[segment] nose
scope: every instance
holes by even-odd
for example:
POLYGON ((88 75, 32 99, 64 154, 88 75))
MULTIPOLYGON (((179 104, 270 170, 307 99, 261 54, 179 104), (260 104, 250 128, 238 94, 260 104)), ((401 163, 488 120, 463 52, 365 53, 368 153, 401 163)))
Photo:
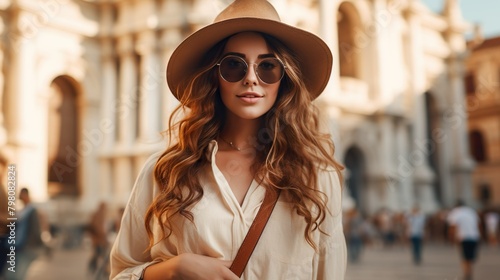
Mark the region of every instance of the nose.
POLYGON ((244 84, 247 85, 255 85, 258 83, 258 79, 256 70, 257 64, 255 63, 249 63, 248 65, 248 69, 244 79, 244 84))

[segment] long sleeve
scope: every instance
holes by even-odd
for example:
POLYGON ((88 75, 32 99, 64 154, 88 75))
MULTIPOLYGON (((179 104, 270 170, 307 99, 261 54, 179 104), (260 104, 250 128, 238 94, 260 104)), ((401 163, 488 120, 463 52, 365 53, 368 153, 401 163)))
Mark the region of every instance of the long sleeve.
POLYGON ((110 257, 111 261, 111 272, 110 279, 120 280, 124 279, 136 280, 140 279, 144 269, 148 266, 160 260, 153 260, 149 250, 146 251, 149 245, 149 241, 144 222, 144 216, 156 193, 153 177, 153 171, 158 155, 158 153, 149 158, 140 173, 136 181, 123 215, 120 229, 112 248, 110 257))
POLYGON ((317 268, 317 274, 316 279, 329 280, 343 280, 345 276, 347 255, 346 245, 342 223, 341 190, 341 185, 338 176, 334 170, 328 170, 321 174, 320 181, 320 189, 325 192, 329 199, 327 204, 331 213, 327 213, 327 217, 321 227, 328 235, 321 234, 319 247, 319 251, 315 256, 313 261, 317 268))

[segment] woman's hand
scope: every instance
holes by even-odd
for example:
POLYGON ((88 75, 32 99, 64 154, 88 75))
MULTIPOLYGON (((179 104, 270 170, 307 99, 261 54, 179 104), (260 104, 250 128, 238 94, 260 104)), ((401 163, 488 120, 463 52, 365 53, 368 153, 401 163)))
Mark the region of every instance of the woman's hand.
POLYGON ((193 279, 202 280, 237 280, 239 279, 229 268, 232 262, 219 260, 214 258, 190 253, 185 253, 163 262, 152 265, 146 268, 144 275, 144 280, 166 279, 179 280, 189 280, 193 279))

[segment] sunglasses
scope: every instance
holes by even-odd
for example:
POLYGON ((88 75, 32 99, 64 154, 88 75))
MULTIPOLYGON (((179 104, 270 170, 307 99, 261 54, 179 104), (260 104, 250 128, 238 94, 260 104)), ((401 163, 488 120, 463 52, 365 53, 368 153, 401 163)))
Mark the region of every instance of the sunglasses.
MULTIPOLYGON (((241 57, 233 55, 227 55, 221 59, 219 63, 215 64, 219 67, 219 74, 225 81, 233 83, 241 81, 246 76, 249 66, 249 64, 241 57)), ((257 77, 263 82, 267 84, 274 84, 281 80, 284 75, 285 69, 286 67, 281 60, 275 57, 269 57, 263 59, 257 63, 251 63, 256 64, 255 71, 257 77)))

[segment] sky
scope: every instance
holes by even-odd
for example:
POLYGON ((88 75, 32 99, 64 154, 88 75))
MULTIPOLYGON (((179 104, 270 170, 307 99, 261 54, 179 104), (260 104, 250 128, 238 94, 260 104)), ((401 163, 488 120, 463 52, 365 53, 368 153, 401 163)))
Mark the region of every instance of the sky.
MULTIPOLYGON (((500 36, 500 1, 496 0, 459 0, 462 11, 462 14, 465 20, 472 24, 479 23, 482 28, 483 36, 486 38, 500 36)), ((444 5, 444 0, 420 0, 425 4, 433 11, 440 13, 444 5)), ((468 32, 467 38, 470 38, 472 32, 468 32)))

